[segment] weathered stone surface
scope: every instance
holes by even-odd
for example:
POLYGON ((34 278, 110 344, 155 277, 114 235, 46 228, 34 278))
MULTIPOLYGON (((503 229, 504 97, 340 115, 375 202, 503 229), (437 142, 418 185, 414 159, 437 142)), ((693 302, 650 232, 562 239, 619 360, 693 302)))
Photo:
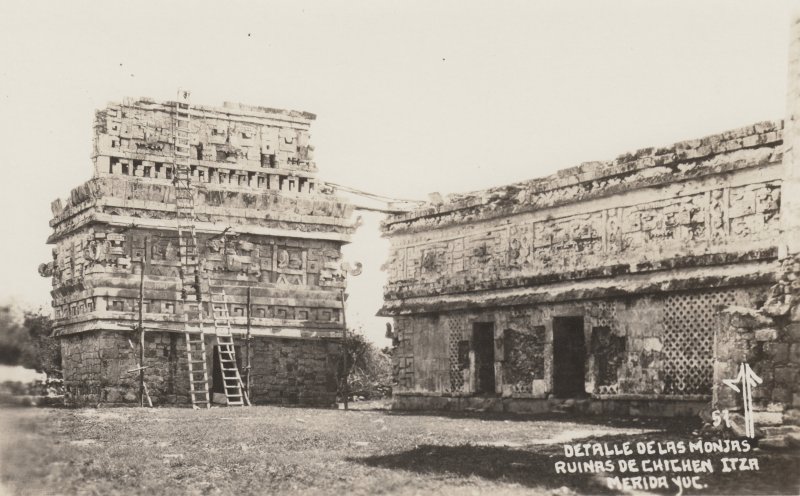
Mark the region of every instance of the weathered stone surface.
MULTIPOLYGON (((334 341, 266 338, 256 337, 251 342, 251 401, 255 403, 272 403, 329 406, 335 403, 336 391, 336 369, 340 356, 340 345, 334 341)), ((65 374, 64 379, 68 403, 72 405, 92 405, 98 402, 118 404, 139 404, 139 375, 128 371, 138 367, 138 354, 129 347, 127 335, 120 332, 101 332, 70 335, 61 338, 65 374), (114 358, 101 359, 96 365, 92 357, 103 352, 122 350, 113 354, 114 358)), ((147 332, 147 344, 154 352, 145 355, 145 381, 154 405, 183 404, 188 402, 188 369, 185 356, 181 353, 185 346, 183 334, 173 333, 147 332)), ((246 345, 244 339, 236 339, 235 343, 242 376, 245 377, 246 345)), ((206 340, 208 370, 212 380, 214 372, 214 337, 209 335, 206 340)))
MULTIPOLYGON (((209 285, 226 288, 226 304, 234 336, 243 335, 248 322, 254 335, 253 374, 253 401, 330 405, 334 401, 336 346, 329 343, 339 338, 343 321, 341 293, 346 285, 340 250, 356 227, 350 218, 354 208, 317 180, 310 135, 313 114, 226 103, 224 108, 192 106, 188 137, 190 179, 205 329, 215 329, 208 297, 209 285)), ((42 275, 52 278, 56 336, 62 339, 65 380, 70 401, 76 404, 138 402, 138 375, 127 372, 139 365, 127 340, 139 316, 139 285, 144 286, 143 327, 163 331, 148 333, 145 349, 146 379, 155 403, 182 403, 188 399, 188 375, 185 346, 181 347, 186 320, 197 326, 198 306, 180 282, 184 250, 178 240, 176 210, 178 191, 175 185, 175 137, 172 132, 176 104, 142 99, 110 104, 95 115, 94 178, 72 190, 67 200, 52 203, 53 260, 43 264, 42 275)))
POLYGON ((784 438, 788 445, 793 448, 800 448, 800 430, 796 430, 789 433, 784 438))
POLYGON ((759 329, 755 331, 754 335, 755 341, 775 341, 778 337, 778 331, 775 329, 768 328, 766 329, 759 329))
POLYGON ((730 325, 735 328, 741 329, 750 330, 765 326, 769 326, 773 324, 773 320, 759 312, 757 309, 737 306, 729 306, 722 311, 731 315, 730 325))
POLYGON ((786 448, 789 446, 785 436, 778 436, 774 437, 767 437, 759 440, 758 446, 763 449, 770 450, 781 450, 786 448))
MULTIPOLYGON (((791 348, 767 345, 780 344, 782 328, 770 316, 755 310, 756 303, 770 300, 772 313, 784 317, 792 303, 790 275, 785 285, 777 263, 781 193, 782 123, 764 123, 702 139, 623 155, 612 161, 586 164, 544 178, 478 192, 439 199, 412 212, 388 216, 382 228, 391 245, 382 315, 394 316, 400 339, 395 361, 399 393, 466 395, 476 394, 476 376, 482 374, 474 343, 473 325, 494 324, 494 391, 509 401, 559 396, 557 376, 567 373, 556 357, 560 339, 554 321, 561 316, 580 317, 583 325, 567 348, 579 350, 569 359, 585 394, 606 400, 631 397, 630 412, 639 411, 635 401, 661 397, 676 400, 664 411, 677 412, 679 401, 717 395, 721 403, 737 406, 735 395, 716 387, 742 364, 767 354, 785 362, 792 361, 791 348), (544 328, 544 347, 536 348, 519 336, 524 336, 544 328)), ((759 401, 770 401, 782 392, 769 387, 754 392, 759 401)), ((581 394, 580 384, 567 394, 581 394)))

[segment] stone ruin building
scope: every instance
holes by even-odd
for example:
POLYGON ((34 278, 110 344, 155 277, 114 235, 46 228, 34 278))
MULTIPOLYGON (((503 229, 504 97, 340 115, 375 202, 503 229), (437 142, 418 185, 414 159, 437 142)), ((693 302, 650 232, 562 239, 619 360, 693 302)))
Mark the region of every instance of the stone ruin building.
POLYGON ((543 178, 429 202, 415 211, 390 215, 381 227, 391 246, 381 315, 394 317, 394 370, 398 384, 392 397, 396 409, 473 409, 516 412, 541 412, 567 409, 589 413, 662 416, 708 414, 711 408, 741 410, 743 398, 721 382, 735 377, 741 364, 747 362, 764 382, 752 389, 756 423, 800 423, 800 235, 800 124, 800 24, 794 23, 788 113, 785 121, 762 122, 698 139, 626 153, 610 161, 586 163, 543 178))
POLYGON ((561 399, 583 399, 585 407, 598 412, 677 413, 695 411, 707 404, 712 391, 714 331, 718 305, 755 306, 766 299, 778 255, 777 239, 781 205, 782 122, 765 122, 717 135, 665 147, 640 150, 611 161, 584 164, 541 179, 449 198, 441 204, 431 204, 411 213, 392 215, 382 227, 391 244, 388 281, 382 315, 393 316, 398 345, 395 358, 399 384, 394 403, 403 408, 493 408, 535 412, 548 410, 561 399))
POLYGON ((331 406, 335 402, 337 361, 340 355, 344 281, 340 250, 353 231, 352 206, 315 179, 316 167, 308 134, 314 114, 227 103, 222 108, 193 105, 180 101, 161 103, 143 99, 114 103, 97 112, 94 125, 93 178, 72 190, 68 199, 52 202, 53 260, 39 267, 42 275, 52 277, 56 336, 60 341, 68 402, 74 405, 138 401, 139 376, 137 320, 142 297, 145 382, 154 404, 196 403, 194 390, 206 387, 214 398, 228 387, 224 364, 234 357, 242 377, 249 375, 251 401, 331 406), (226 326, 234 344, 231 348, 216 336, 221 326, 226 326), (187 338, 195 343, 189 352, 187 338))

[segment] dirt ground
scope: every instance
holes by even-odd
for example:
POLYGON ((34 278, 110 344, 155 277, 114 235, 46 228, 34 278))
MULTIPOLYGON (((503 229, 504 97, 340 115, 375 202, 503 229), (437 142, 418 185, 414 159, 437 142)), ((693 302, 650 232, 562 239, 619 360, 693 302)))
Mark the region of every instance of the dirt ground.
MULTIPOLYGON (((259 406, 248 408, 216 408, 200 411, 171 408, 58 409, 0 408, 0 489, 9 494, 33 495, 48 494, 82 495, 143 494, 253 495, 258 494, 558 494, 607 494, 616 492, 609 489, 604 474, 556 474, 554 462, 565 459, 563 443, 688 440, 698 439, 697 426, 631 420, 613 422, 587 418, 501 416, 485 414, 411 414, 381 410, 356 409, 351 411, 259 406)), ((800 487, 800 454, 754 450, 748 456, 758 458, 759 471, 703 474, 703 490, 686 490, 683 494, 798 494, 800 487)), ((659 493, 675 494, 674 488, 659 493)))

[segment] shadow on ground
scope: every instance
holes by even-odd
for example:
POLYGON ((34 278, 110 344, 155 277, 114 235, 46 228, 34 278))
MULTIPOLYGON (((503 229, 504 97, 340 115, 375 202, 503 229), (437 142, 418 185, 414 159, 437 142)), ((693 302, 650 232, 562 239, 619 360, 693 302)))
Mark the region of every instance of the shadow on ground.
POLYGON ((555 474, 553 464, 558 459, 553 449, 551 453, 501 447, 477 446, 468 445, 452 446, 423 445, 401 453, 374 456, 352 460, 374 467, 404 470, 428 475, 445 474, 460 477, 476 476, 487 480, 518 484, 528 487, 555 489, 565 486, 570 489, 581 494, 616 494, 605 486, 605 480, 593 474, 555 474))
MULTIPOLYGON (((463 477, 479 477, 487 480, 515 484, 542 490, 566 488, 579 494, 617 494, 621 492, 608 488, 606 476, 623 475, 586 473, 556 474, 555 461, 566 461, 561 445, 531 445, 523 447, 511 447, 464 444, 455 446, 441 445, 421 445, 403 452, 347 459, 368 466, 412 472, 423 475, 463 477)), ((707 487, 701 491, 685 490, 684 494, 760 495, 774 494, 785 495, 800 494, 800 476, 797 469, 800 465, 800 452, 769 452, 757 450, 744 455, 740 453, 689 456, 686 458, 710 458, 716 467, 713 474, 688 474, 701 476, 707 487), (747 456, 759 459, 760 471, 722 473, 720 457, 747 456)), ((610 443, 659 441, 698 440, 696 436, 683 435, 673 432, 660 431, 634 437, 621 435, 590 437, 572 440, 571 444, 595 442, 610 443)), ((677 487, 670 484, 669 489, 657 489, 650 492, 664 494, 675 494, 677 487)), ((632 455, 640 465, 643 458, 661 458, 665 457, 632 455)), ((665 473, 646 474, 671 477, 687 474, 665 473)))

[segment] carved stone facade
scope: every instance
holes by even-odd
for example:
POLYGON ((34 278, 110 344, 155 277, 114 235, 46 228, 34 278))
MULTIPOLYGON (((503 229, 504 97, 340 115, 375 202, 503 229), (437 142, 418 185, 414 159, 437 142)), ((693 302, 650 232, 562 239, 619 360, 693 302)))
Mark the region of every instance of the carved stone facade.
POLYGON ((764 302, 775 279, 781 223, 782 141, 783 122, 765 122, 700 139, 625 154, 612 161, 588 163, 544 178, 470 194, 449 196, 443 203, 429 204, 413 212, 389 216, 382 228, 391 245, 383 315, 395 317, 396 340, 395 369, 399 386, 394 396, 398 408, 484 408, 517 411, 543 411, 567 405, 592 412, 681 415, 707 407, 712 394, 714 371, 714 343, 721 308, 731 305, 754 306, 764 302))
MULTIPOLYGON (((335 400, 335 374, 342 320, 341 292, 344 287, 340 250, 353 231, 352 207, 316 181, 309 131, 313 114, 231 104, 218 108, 193 105, 191 122, 192 180, 196 188, 195 205, 198 250, 203 270, 203 291, 207 294, 207 284, 224 285, 236 339, 244 337, 249 293, 252 335, 252 400, 329 405, 335 400)), ((131 401, 135 378, 126 372, 139 364, 128 340, 139 311, 139 282, 144 270, 144 325, 147 331, 148 386, 157 402, 186 402, 188 388, 183 339, 185 309, 181 294, 179 250, 175 218, 175 189, 172 183, 172 123, 174 103, 159 103, 144 99, 111 105, 95 114, 94 178, 72 190, 69 199, 52 202, 53 260, 40 266, 41 275, 52 278, 56 334, 61 339, 68 396, 75 403, 131 401)), ((208 359, 211 365, 213 346, 209 340, 208 359)), ((212 321, 207 318, 206 328, 214 330, 212 321)), ((211 314, 206 301, 205 315, 211 314)))

